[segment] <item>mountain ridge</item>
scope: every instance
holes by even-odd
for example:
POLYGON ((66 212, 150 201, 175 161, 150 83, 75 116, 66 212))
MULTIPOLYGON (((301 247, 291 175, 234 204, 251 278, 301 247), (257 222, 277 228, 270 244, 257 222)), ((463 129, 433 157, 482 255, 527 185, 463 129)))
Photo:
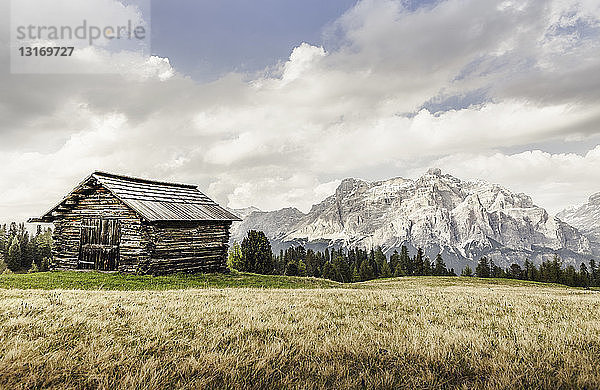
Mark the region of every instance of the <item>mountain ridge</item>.
POLYGON ((590 195, 587 203, 577 206, 572 206, 563 210, 556 215, 558 217, 578 229, 592 241, 592 244, 600 250, 600 192, 590 195))
POLYGON ((248 229, 264 230, 275 250, 298 244, 320 250, 330 246, 367 247, 381 246, 388 253, 406 244, 412 252, 421 246, 431 258, 439 252, 445 253, 449 265, 459 269, 468 264, 472 266, 480 256, 488 256, 501 266, 507 266, 514 262, 522 263, 527 257, 537 263, 558 253, 568 263, 577 264, 592 255, 592 248, 588 239, 575 228, 551 215, 544 209, 534 204, 530 196, 523 193, 515 193, 499 185, 480 180, 464 181, 442 172, 437 168, 432 168, 416 180, 399 177, 371 182, 353 178, 343 179, 333 194, 311 207, 307 214, 293 208, 265 212, 253 212, 232 230, 232 239, 239 241, 248 229))

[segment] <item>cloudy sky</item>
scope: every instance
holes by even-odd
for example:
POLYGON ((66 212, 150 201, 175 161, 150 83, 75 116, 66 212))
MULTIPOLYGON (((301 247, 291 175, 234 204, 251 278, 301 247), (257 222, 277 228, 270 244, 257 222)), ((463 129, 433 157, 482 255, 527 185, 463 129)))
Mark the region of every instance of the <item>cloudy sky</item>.
POLYGON ((156 0, 149 9, 136 9, 132 0, 124 6, 114 0, 86 0, 85 5, 107 20, 139 19, 151 26, 151 53, 125 52, 109 56, 101 45, 81 49, 69 74, 13 74, 10 65, 10 1, 0 0, 0 220, 22 220, 44 212, 94 169, 145 177, 195 183, 218 202, 236 208, 253 205, 265 210, 294 206, 304 210, 333 192, 340 180, 346 177, 376 180, 399 176, 416 178, 433 166, 462 179, 485 179, 531 195, 536 203, 553 212, 584 201, 600 188, 600 3, 596 0, 508 1, 454 0, 438 1, 374 0, 219 0, 156 0), (84 74, 89 69, 112 74, 84 74))

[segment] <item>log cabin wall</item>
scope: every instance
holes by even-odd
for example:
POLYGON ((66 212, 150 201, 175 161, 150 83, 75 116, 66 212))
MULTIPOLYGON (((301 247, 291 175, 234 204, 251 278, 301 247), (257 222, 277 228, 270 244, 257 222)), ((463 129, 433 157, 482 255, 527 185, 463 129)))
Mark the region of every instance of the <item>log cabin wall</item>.
POLYGON ((190 224, 172 223, 153 224, 146 227, 152 246, 149 273, 158 274, 164 274, 178 272, 222 272, 227 269, 226 262, 228 250, 229 230, 232 222, 227 221, 223 222, 203 222, 190 224))
POLYGON ((78 261, 82 220, 86 218, 95 218, 116 219, 120 221, 121 232, 120 247, 120 257, 118 267, 119 272, 132 273, 137 272, 139 263, 144 264, 148 262, 150 257, 148 252, 149 242, 147 232, 143 229, 141 219, 128 207, 101 186, 94 186, 79 194, 75 194, 68 207, 56 212, 58 217, 55 221, 53 256, 53 269, 78 269, 78 261))

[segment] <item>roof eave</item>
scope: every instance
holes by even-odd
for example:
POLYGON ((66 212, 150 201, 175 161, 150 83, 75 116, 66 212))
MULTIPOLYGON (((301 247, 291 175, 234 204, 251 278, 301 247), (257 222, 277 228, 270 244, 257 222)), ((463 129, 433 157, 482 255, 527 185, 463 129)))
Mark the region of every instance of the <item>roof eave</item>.
POLYGON ((93 178, 93 174, 90 174, 83 180, 65 196, 59 202, 46 212, 39 217, 34 217, 29 219, 28 222, 33 223, 39 222, 42 223, 51 223, 57 219, 57 218, 51 214, 58 208, 76 192, 80 188, 84 185, 92 178, 93 178))
POLYGON ((221 222, 234 222, 243 221, 240 219, 162 219, 158 220, 146 220, 150 223, 200 223, 221 222))

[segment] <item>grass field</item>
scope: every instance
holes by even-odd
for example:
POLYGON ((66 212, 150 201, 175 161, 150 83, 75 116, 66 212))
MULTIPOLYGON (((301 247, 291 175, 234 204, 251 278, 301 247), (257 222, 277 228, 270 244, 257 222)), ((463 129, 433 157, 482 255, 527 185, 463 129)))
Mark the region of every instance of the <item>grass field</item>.
POLYGON ((45 272, 26 274, 0 275, 0 288, 9 289, 41 289, 45 290, 64 289, 93 290, 116 290, 120 291, 141 290, 173 290, 216 287, 216 288, 237 287, 268 288, 321 288, 342 287, 340 283, 323 279, 242 273, 234 271, 229 274, 210 274, 153 276, 145 275, 127 275, 116 273, 106 273, 70 271, 66 272, 45 272))
POLYGON ((563 287, 515 281, 428 277, 391 279, 348 286, 323 281, 264 277, 246 274, 226 276, 173 276, 177 290, 160 291, 168 288, 168 281, 155 282, 116 275, 91 274, 79 277, 82 288, 102 287, 102 291, 72 290, 78 276, 70 274, 0 276, 0 351, 0 388, 105 388, 109 389, 224 388, 600 388, 600 293, 563 287), (116 291, 110 277, 129 283, 125 291, 116 291), (55 282, 63 290, 15 289, 33 287, 46 288, 55 282), (221 288, 209 286, 233 286, 237 284, 262 287, 221 288), (63 277, 71 281, 61 284, 55 281, 63 277))

